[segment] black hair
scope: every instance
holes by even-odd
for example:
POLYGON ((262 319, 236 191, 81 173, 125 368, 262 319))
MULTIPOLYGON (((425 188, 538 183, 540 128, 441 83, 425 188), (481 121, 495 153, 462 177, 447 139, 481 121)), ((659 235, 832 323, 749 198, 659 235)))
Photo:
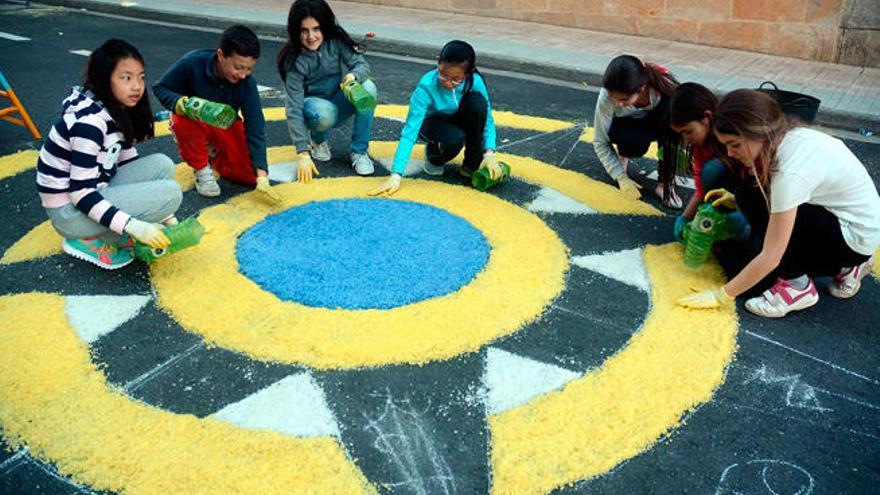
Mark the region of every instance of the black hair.
POLYGON ((154 137, 153 117, 146 88, 143 95, 134 107, 129 108, 122 105, 113 95, 111 84, 111 76, 118 63, 122 60, 130 58, 139 62, 145 67, 144 59, 134 46, 121 39, 110 39, 91 52, 86 67, 83 88, 90 91, 105 107, 127 142, 131 143, 138 142, 154 137))
POLYGON ((638 92, 642 85, 646 85, 656 90, 663 96, 669 97, 679 84, 673 75, 666 69, 651 63, 642 62, 639 58, 631 55, 621 55, 614 58, 607 67, 603 77, 602 85, 606 90, 631 95, 638 92))
POLYGON ((680 127, 692 121, 700 121, 706 117, 706 111, 710 112, 711 116, 709 120, 710 128, 704 144, 711 147, 713 155, 721 160, 727 167, 732 169, 734 164, 731 158, 727 156, 726 148, 717 138, 714 132, 715 124, 715 115, 717 114, 718 100, 713 92, 701 84, 691 82, 687 82, 678 86, 670 98, 668 113, 667 117, 670 125, 680 127))
POLYGON ((243 25, 233 25, 223 31, 220 38, 219 47, 223 54, 228 57, 237 54, 244 57, 259 58, 261 53, 260 43, 255 33, 249 28, 243 25))
POLYGON ((286 74, 288 69, 303 51, 300 39, 300 33, 302 22, 305 18, 312 17, 318 22, 323 38, 323 43, 327 43, 334 39, 339 40, 354 51, 361 52, 365 49, 362 44, 355 43, 349 35, 338 23, 332 10, 325 0, 296 0, 290 7, 287 24, 288 40, 279 52, 276 62, 281 79, 286 81, 286 74))
POLYGON ((476 66, 476 56, 474 48, 467 42, 460 40, 452 40, 445 44, 438 55, 438 62, 465 67, 466 79, 464 83, 463 94, 469 93, 473 85, 473 75, 479 72, 476 66))

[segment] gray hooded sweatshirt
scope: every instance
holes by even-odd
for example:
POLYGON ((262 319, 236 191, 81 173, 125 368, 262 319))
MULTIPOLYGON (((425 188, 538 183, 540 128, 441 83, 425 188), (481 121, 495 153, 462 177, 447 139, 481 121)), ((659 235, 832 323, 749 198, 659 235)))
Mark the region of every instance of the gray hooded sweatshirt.
POLYGON ((323 42, 317 51, 302 51, 287 69, 285 84, 285 107, 288 130, 298 153, 308 150, 309 140, 309 133, 304 121, 303 106, 305 97, 318 97, 329 100, 339 90, 339 85, 346 74, 352 73, 360 84, 370 78, 370 67, 363 55, 354 51, 338 39, 323 42))

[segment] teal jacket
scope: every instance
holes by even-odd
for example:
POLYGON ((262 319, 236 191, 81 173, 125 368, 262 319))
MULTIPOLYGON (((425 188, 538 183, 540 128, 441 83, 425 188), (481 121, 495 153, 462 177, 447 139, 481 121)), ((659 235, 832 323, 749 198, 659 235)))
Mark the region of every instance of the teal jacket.
MULTIPOLYGON (((427 116, 438 114, 452 115, 457 112, 463 95, 464 83, 451 90, 445 88, 438 82, 438 71, 435 69, 422 76, 411 97, 407 117, 393 161, 392 172, 403 175, 405 169, 423 122, 427 116)), ((494 150, 496 146, 496 135, 494 122, 492 115, 491 104, 488 104, 488 113, 483 135, 483 148, 494 150)), ((475 72, 471 91, 476 91, 483 95, 488 103, 490 100, 484 80, 479 74, 475 72)))

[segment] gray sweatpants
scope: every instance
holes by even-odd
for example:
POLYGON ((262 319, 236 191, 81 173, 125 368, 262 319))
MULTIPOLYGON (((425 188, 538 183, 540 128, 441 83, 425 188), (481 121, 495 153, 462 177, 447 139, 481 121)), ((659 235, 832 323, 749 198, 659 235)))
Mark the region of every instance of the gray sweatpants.
MULTIPOLYGON (((118 168, 116 175, 111 179, 107 187, 99 189, 100 194, 114 206, 142 221, 157 223, 174 214, 180 206, 182 199, 182 192, 180 186, 174 179, 175 165, 166 155, 159 153, 141 157, 118 168)), ((82 238, 97 237, 106 242, 117 242, 121 236, 90 218, 71 203, 58 208, 45 208, 55 230, 65 238, 82 238)))

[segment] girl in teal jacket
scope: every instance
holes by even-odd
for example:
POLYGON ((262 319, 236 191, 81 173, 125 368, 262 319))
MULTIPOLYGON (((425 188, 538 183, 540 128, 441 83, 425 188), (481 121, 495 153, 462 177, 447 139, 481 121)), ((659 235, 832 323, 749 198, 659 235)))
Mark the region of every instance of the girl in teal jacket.
POLYGON ((390 195, 397 191, 415 142, 419 137, 426 142, 426 153, 427 161, 423 170, 430 175, 440 176, 444 173, 446 163, 456 157, 464 146, 464 158, 460 173, 467 178, 478 168, 486 168, 492 179, 500 177, 502 172, 494 154, 496 135, 486 83, 476 67, 474 47, 463 41, 455 40, 446 44, 438 55, 438 67, 423 75, 412 94, 407 117, 393 161, 392 174, 380 187, 369 193, 373 195, 385 194, 390 195))

